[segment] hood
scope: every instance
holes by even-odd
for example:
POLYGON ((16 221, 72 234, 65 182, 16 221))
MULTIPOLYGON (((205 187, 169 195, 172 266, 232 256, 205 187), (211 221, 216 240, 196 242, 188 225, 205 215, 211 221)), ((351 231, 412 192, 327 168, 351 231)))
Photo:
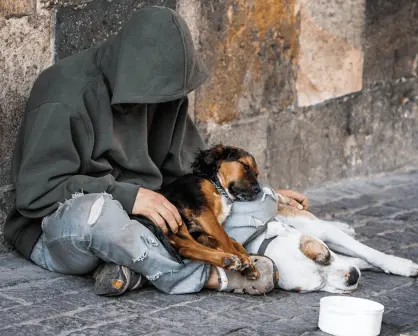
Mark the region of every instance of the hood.
POLYGON ((196 53, 190 32, 185 21, 173 10, 163 7, 148 7, 135 12, 132 17, 124 26, 118 35, 101 46, 103 53, 100 62, 100 66, 111 87, 112 93, 112 105, 131 103, 160 103, 175 100, 185 96, 198 87, 208 78, 209 73, 206 67, 196 53))

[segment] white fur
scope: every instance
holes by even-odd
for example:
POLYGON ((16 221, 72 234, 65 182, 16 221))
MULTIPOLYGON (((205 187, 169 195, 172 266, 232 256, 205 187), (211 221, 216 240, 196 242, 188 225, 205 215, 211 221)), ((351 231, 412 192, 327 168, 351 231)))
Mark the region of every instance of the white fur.
POLYGON ((226 219, 229 215, 231 211, 232 205, 232 203, 228 203, 227 199, 222 194, 221 205, 222 209, 221 213, 217 218, 218 222, 221 224, 223 224, 226 219))
POLYGON ((320 290, 335 293, 345 293, 350 292, 357 288, 358 283, 348 287, 345 277, 353 266, 358 270, 371 270, 406 276, 418 276, 418 265, 409 260, 385 254, 356 241, 353 237, 355 233, 353 228, 346 223, 324 221, 300 216, 296 217, 287 217, 278 215, 275 221, 269 223, 266 231, 246 246, 249 253, 257 253, 260 246, 264 239, 275 237, 268 246, 265 252, 277 265, 280 277, 279 286, 286 290, 298 290, 305 292, 320 290), (306 257, 300 250, 301 235, 308 235, 322 243, 330 249, 331 260, 329 265, 321 265, 306 257))

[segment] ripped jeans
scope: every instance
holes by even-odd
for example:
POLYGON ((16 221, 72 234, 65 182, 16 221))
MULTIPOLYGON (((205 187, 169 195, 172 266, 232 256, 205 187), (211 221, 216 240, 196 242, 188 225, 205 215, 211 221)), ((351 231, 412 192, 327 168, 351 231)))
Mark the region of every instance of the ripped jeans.
POLYGON ((32 261, 43 268, 52 271, 66 274, 79 275, 87 274, 95 270, 101 260, 121 265, 125 265, 133 271, 143 275, 156 287, 165 293, 174 294, 198 292, 203 288, 209 276, 211 266, 198 261, 184 260, 184 264, 178 263, 165 249, 153 234, 136 220, 132 220, 124 210, 119 202, 115 200, 108 194, 79 194, 62 204, 56 212, 44 218, 42 223, 43 233, 35 246, 31 256, 32 261))

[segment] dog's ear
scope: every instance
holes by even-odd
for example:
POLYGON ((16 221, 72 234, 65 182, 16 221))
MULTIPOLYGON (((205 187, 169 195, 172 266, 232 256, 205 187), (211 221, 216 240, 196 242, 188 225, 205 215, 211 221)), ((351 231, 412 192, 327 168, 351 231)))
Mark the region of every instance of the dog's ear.
POLYGON ((222 144, 214 146, 209 149, 205 150, 200 150, 196 153, 194 161, 191 166, 195 175, 205 178, 209 178, 212 179, 216 174, 218 168, 218 164, 221 159, 221 155, 224 148, 222 144))

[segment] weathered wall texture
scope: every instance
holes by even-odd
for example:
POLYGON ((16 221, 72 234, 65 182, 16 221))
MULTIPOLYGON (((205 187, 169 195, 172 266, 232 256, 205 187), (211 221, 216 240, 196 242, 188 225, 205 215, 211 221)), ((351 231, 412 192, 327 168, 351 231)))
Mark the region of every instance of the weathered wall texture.
POLYGON ((363 38, 365 22, 365 0, 346 0, 342 1, 330 0, 301 0, 299 9, 301 22, 300 45, 300 56, 298 62, 299 68, 296 86, 299 106, 309 106, 333 98, 345 95, 362 89, 363 57, 363 38))
MULTIPOLYGON (((0 0, 0 148, 0 224, 13 201, 13 187, 9 178, 10 159, 23 108, 31 86, 39 72, 53 62, 96 44, 116 33, 135 10, 148 5, 163 5, 178 10, 189 24, 197 47, 212 73, 212 78, 192 96, 190 112, 208 143, 222 142, 243 147, 253 153, 262 169, 263 177, 276 186, 304 189, 314 185, 343 178, 387 171, 416 163, 415 158, 418 152, 418 7, 415 0, 222 0, 0 0)), ((8 248, 0 243, 0 252, 8 248)))
MULTIPOLYGON (((36 12, 36 2, 29 0, 0 0, 0 121, 0 223, 3 224, 8 210, 13 201, 13 189, 10 178, 10 162, 13 150, 15 139, 20 123, 23 109, 31 87, 38 74, 52 63, 51 53, 52 49, 51 34, 51 15, 41 15, 36 12)), ((0 253, 5 247, 0 244, 0 253)), ((0 234, 2 234, 2 225, 0 225, 0 234)))

